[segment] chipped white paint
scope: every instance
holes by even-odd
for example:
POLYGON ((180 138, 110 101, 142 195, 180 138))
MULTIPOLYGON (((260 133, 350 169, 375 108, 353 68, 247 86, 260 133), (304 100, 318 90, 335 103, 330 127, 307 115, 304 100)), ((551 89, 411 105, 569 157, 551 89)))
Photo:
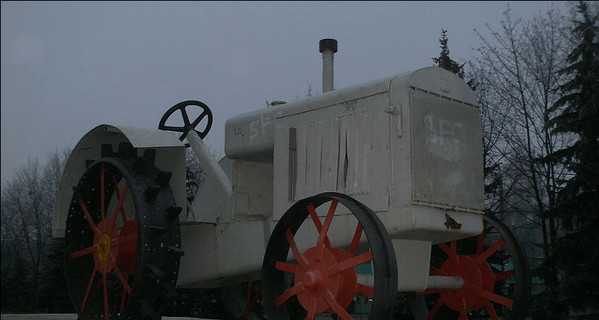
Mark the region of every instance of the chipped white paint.
POLYGON ((437 117, 431 114, 427 114, 424 118, 424 123, 428 134, 426 139, 427 147, 430 153, 447 161, 454 162, 458 162, 466 151, 466 144, 456 137, 456 131, 460 131, 464 129, 464 124, 459 122, 457 123, 453 123, 449 120, 437 117))
MULTIPOLYGON (((481 211, 483 206, 482 141, 479 111, 476 107, 476 96, 463 80, 441 68, 430 67, 353 87, 331 91, 308 99, 243 114, 230 119, 225 124, 225 157, 218 162, 208 158, 203 143, 192 134, 189 141, 208 173, 191 205, 192 209, 181 215, 182 248, 187 252, 182 258, 177 286, 181 288, 215 287, 259 278, 263 254, 271 231, 284 213, 297 200, 323 192, 332 191, 348 194, 366 205, 378 215, 393 239, 400 266, 400 290, 421 290, 427 287, 431 244, 454 240, 478 234, 482 229, 481 211), (447 215, 461 225, 460 229, 448 230, 445 224, 447 215)), ((184 181, 184 149, 180 142, 170 140, 161 133, 144 134, 140 131, 115 128, 115 134, 92 132, 83 138, 74 154, 78 166, 68 178, 67 186, 72 187, 84 170, 80 162, 88 156, 97 156, 98 147, 105 139, 114 144, 124 141, 161 150, 161 166, 178 174, 171 186, 180 205, 186 208, 184 181), (95 154, 86 151, 91 144, 95 154)), ((346 211, 334 217, 329 236, 336 245, 342 247, 350 242, 355 226, 348 223, 350 217, 346 211)), ((445 286, 456 285, 454 280, 430 280, 445 286)), ((298 236, 297 243, 314 242, 312 238, 298 236)), ((63 215, 66 210, 63 203, 57 216, 63 215)), ((59 231, 61 222, 55 218, 59 231)))

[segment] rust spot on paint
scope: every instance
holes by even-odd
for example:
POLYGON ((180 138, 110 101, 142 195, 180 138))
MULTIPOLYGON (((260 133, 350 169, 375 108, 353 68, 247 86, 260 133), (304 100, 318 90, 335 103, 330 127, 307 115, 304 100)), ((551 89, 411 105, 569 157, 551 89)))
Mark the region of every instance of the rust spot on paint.
POLYGON ((455 230, 461 229, 461 224, 456 221, 451 217, 447 214, 445 214, 446 222, 443 224, 448 228, 446 229, 455 230))

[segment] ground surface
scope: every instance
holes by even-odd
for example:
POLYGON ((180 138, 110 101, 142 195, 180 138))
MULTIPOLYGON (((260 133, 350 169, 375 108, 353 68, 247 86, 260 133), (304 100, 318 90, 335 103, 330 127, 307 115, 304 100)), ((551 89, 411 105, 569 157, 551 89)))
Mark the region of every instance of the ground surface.
MULTIPOLYGON (((1 314, 1 320, 61 320, 77 320, 77 314, 1 314)), ((208 320, 206 319, 195 318, 183 317, 163 317, 162 320, 208 320)))

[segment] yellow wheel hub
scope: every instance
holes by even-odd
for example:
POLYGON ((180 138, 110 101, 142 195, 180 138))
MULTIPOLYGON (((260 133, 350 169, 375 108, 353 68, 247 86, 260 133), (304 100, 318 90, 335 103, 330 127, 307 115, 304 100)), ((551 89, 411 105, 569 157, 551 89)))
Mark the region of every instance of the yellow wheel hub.
POLYGON ((110 238, 107 234, 103 234, 105 235, 102 235, 98 242, 98 248, 97 250, 100 261, 104 261, 108 259, 108 257, 110 254, 110 250, 111 240, 110 238))

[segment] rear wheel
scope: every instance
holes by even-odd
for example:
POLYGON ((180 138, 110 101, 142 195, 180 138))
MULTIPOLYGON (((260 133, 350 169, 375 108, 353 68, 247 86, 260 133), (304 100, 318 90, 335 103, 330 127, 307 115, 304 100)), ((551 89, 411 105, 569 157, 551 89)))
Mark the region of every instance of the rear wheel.
POLYGON ((154 150, 147 150, 143 157, 136 157, 136 150, 127 144, 121 144, 118 153, 112 153, 111 147, 103 147, 103 157, 91 164, 81 178, 75 190, 67 217, 65 238, 67 283, 69 294, 80 319, 160 319, 160 310, 176 296, 175 288, 180 258, 183 252, 180 248, 180 231, 178 217, 181 207, 176 207, 174 197, 169 186, 170 173, 160 171, 153 164, 154 150))
POLYGON ((220 289, 220 296, 222 303, 225 308, 228 318, 226 319, 237 320, 264 320, 266 317, 262 304, 262 298, 261 281, 248 281, 250 282, 225 287, 220 289))

